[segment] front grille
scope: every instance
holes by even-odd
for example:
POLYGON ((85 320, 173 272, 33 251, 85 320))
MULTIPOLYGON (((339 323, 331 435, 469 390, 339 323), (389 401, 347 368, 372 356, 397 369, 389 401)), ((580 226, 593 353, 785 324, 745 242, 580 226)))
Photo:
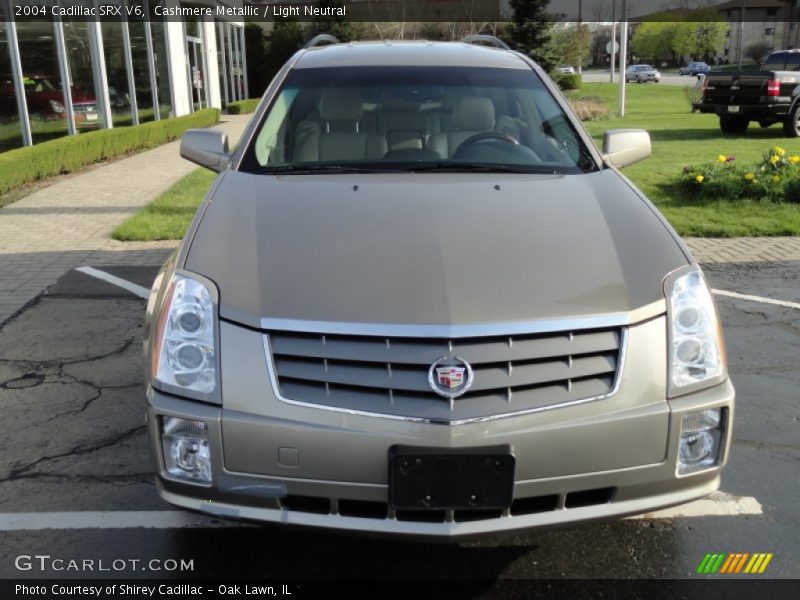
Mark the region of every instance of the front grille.
POLYGON ((270 330, 267 337, 275 383, 281 396, 289 400, 346 410, 431 420, 458 421, 535 410, 605 395, 611 392, 615 384, 623 350, 624 329, 619 327, 540 334, 473 338, 443 339, 310 334, 270 330), (469 362, 475 378, 468 392, 452 401, 436 394, 428 383, 428 371, 432 363, 443 357, 457 357, 469 362))

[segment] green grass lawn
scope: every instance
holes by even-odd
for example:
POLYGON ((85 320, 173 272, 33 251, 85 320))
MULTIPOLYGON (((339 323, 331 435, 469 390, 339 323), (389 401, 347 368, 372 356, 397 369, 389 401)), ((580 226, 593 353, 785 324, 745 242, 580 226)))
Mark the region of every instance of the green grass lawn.
POLYGON ((181 239, 190 225, 195 212, 205 194, 216 177, 216 173, 200 168, 184 177, 135 215, 124 222, 113 231, 112 238, 123 241, 141 241, 181 239))
MULTIPOLYGON (((746 134, 739 136, 721 136, 716 115, 691 114, 682 87, 651 84, 627 85, 628 102, 625 118, 612 117, 585 123, 599 147, 604 130, 619 128, 643 128, 650 132, 654 154, 648 159, 625 169, 624 173, 654 202, 681 235, 711 237, 800 235, 800 205, 744 200, 701 200, 685 197, 678 187, 677 182, 684 165, 714 161, 719 154, 733 155, 740 164, 759 161, 764 152, 776 145, 783 146, 791 154, 800 154, 800 139, 784 138, 779 124, 764 130, 753 124, 746 134)), ((180 239, 188 226, 195 210, 214 178, 214 173, 199 169, 180 181, 137 214, 115 230, 113 237, 120 240, 147 240, 180 239)), ((613 114, 617 114, 617 85, 605 83, 584 83, 579 95, 599 97, 609 104, 613 114)))
MULTIPOLYGON (((749 164, 760 160, 765 151, 778 144, 790 154, 800 154, 800 139, 784 138, 780 124, 763 130, 753 123, 747 133, 737 136, 721 136, 716 115, 691 113, 681 87, 652 84, 627 85, 626 117, 613 117, 585 124, 600 147, 604 130, 619 128, 644 128, 651 134, 653 152, 651 158, 624 169, 624 173, 653 201, 681 235, 715 237, 800 235, 800 205, 744 200, 699 200, 685 196, 678 188, 677 181, 684 165, 714 161, 719 154, 734 155, 738 164, 749 164)), ((617 114, 617 85, 585 82, 579 94, 600 97, 610 105, 613 114, 617 114)))

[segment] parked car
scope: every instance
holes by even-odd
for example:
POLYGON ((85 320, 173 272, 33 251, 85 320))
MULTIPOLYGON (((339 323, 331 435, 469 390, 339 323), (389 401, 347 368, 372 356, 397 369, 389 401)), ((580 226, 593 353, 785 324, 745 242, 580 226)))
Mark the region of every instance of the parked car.
POLYGON ((707 74, 710 72, 710 68, 708 64, 704 62, 690 62, 689 64, 683 67, 679 68, 678 74, 681 76, 687 75, 692 76, 696 76, 700 74, 707 74))
POLYGON ((616 170, 650 155, 650 139, 643 130, 607 131, 601 153, 546 73, 528 57, 508 50, 453 42, 359 43, 312 46, 284 65, 232 153, 222 132, 191 129, 180 142, 183 157, 219 173, 182 243, 159 272, 149 298, 144 332, 149 434, 160 496, 174 505, 223 517, 442 540, 608 519, 690 501, 717 490, 730 445, 734 403, 714 300, 700 268, 665 218, 616 170))
POLYGON ((631 82, 642 83, 652 81, 658 83, 661 77, 660 72, 650 65, 638 64, 629 66, 626 70, 626 82, 631 82))
POLYGON ((571 66, 560 66, 557 68, 558 72, 565 74, 575 74, 576 72, 575 68, 571 66))
MULTIPOLYGON (((30 117, 45 120, 61 119, 66 118, 64 94, 59 80, 43 73, 32 73, 23 76, 23 83, 25 91, 27 106, 30 117)), ((97 103, 93 94, 85 91, 78 86, 72 85, 71 92, 73 106, 77 123, 90 125, 98 123, 97 103)), ((17 115, 16 91, 11 74, 5 74, 0 79, 0 114, 7 115, 17 115)))
POLYGON ((743 71, 711 72, 705 79, 702 101, 696 105, 699 112, 718 114, 721 132, 728 134, 741 134, 746 132, 750 122, 757 121, 762 128, 777 123, 782 123, 784 134, 788 137, 800 137, 800 94, 798 86, 800 80, 800 50, 783 50, 770 53, 760 71, 743 71))

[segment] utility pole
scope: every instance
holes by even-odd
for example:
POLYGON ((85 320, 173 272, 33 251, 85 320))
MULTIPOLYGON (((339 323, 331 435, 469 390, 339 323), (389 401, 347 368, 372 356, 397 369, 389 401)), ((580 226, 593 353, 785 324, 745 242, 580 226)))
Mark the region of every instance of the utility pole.
POLYGON ((611 40, 610 42, 611 46, 610 53, 610 83, 614 82, 615 65, 616 55, 616 31, 617 27, 616 18, 616 0, 612 0, 612 19, 611 40))
POLYGON ((628 32, 627 9, 627 0, 622 0, 622 20, 621 25, 622 29, 620 35, 619 81, 619 117, 625 116, 625 96, 626 76, 625 76, 627 65, 626 65, 628 45, 628 32))
POLYGON ((582 38, 583 29, 582 12, 583 0, 578 0, 578 42, 579 46, 578 63, 578 73, 582 75, 582 66, 583 36, 582 38))
POLYGON ((738 47, 737 51, 738 65, 738 70, 742 71, 743 53, 743 36, 744 32, 745 10, 745 0, 741 0, 740 17, 738 39, 738 47))

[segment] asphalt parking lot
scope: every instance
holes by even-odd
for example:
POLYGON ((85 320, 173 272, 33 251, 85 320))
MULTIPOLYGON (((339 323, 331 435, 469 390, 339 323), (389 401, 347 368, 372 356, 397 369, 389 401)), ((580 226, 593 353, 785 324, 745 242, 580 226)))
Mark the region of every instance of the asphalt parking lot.
MULTIPOLYGON (((383 578, 480 579, 581 577, 588 578, 692 578, 706 552, 763 552, 775 554, 762 578, 799 578, 800 566, 800 342, 800 262, 713 265, 705 269, 714 288, 787 302, 781 305, 719 295, 732 377, 737 389, 735 439, 721 494, 697 507, 597 525, 456 545, 439 545, 356 538, 323 533, 227 523, 176 511, 159 499, 154 488, 145 430, 141 340, 145 301, 130 291, 74 270, 0 326, 0 406, 3 434, 0 438, 0 578, 40 577, 148 577, 383 578), (17 556, 38 554, 67 559, 138 560, 111 572, 69 572, 52 568, 20 570, 17 556), (190 572, 155 572, 140 566, 152 559, 193 560, 190 572)), ((156 268, 94 266, 138 286, 150 287, 156 268)))

